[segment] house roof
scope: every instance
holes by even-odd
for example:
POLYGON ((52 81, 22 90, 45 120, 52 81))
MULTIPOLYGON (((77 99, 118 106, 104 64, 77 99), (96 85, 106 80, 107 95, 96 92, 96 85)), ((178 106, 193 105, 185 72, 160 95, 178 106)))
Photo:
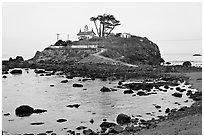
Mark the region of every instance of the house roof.
POLYGON ((86 32, 80 32, 76 35, 90 35, 92 34, 97 35, 92 31, 88 31, 86 32))

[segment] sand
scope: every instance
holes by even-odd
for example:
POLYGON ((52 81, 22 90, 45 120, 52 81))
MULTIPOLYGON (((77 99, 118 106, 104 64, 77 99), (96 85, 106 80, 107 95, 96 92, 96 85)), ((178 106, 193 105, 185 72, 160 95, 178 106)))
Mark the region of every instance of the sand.
MULTIPOLYGON (((180 119, 170 120, 164 121, 159 123, 158 126, 152 129, 147 129, 143 130, 138 134, 141 135, 202 135, 202 113, 198 113, 194 114, 188 114, 184 117, 178 118, 180 119)), ((197 90, 201 92, 202 90, 202 72, 191 72, 193 73, 189 73, 181 74, 189 77, 189 83, 192 84, 192 87, 197 89, 197 90)), ((202 104, 201 102, 200 104, 202 104)))

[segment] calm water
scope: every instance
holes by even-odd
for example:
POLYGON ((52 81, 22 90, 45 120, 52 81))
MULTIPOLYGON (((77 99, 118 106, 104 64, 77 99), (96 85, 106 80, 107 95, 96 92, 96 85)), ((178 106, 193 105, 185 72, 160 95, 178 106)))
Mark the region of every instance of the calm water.
MULTIPOLYGON (((76 130, 76 127, 83 125, 95 130, 100 129, 99 126, 104 118, 111 122, 115 122, 118 114, 123 113, 132 116, 141 115, 143 119, 150 119, 157 116, 166 114, 164 112, 167 107, 171 108, 179 108, 185 105, 189 106, 194 102, 185 95, 185 91, 182 98, 176 98, 170 95, 176 90, 168 90, 168 92, 156 91, 159 93, 146 96, 135 96, 123 94, 124 89, 118 89, 114 92, 104 93, 99 90, 104 86, 112 88, 116 87, 119 81, 112 81, 114 82, 97 80, 83 82, 79 81, 79 77, 72 79, 67 83, 59 83, 66 78, 58 75, 50 76, 40 76, 30 69, 28 74, 23 68, 23 75, 14 75, 8 74, 6 79, 2 79, 2 109, 3 114, 9 112, 11 116, 2 116, 2 128, 7 134, 40 133, 45 133, 46 130, 52 130, 58 134, 65 134, 68 129, 76 130), (40 114, 34 114, 28 117, 17 117, 14 112, 17 107, 24 104, 26 104, 36 108, 46 109, 47 112, 40 114), (68 108, 67 105, 76 103, 80 104, 80 108, 68 108), (85 86, 82 88, 76 88, 72 87, 73 83, 81 83, 85 86), (162 112, 158 112, 158 109, 155 108, 153 104, 159 104, 162 108, 162 112), (64 118, 68 120, 63 123, 57 123, 56 120, 60 118, 64 118), (29 125, 33 122, 44 122, 44 125, 29 125), (154 116, 147 115, 146 112, 152 113, 154 116), (95 120, 93 124, 89 122, 91 119, 95 120), (173 104, 176 102, 180 103, 181 105, 173 104), (50 84, 54 84, 54 87, 50 87, 50 84), (183 102, 188 99, 187 103, 183 102)), ((191 86, 189 85, 180 84, 181 88, 188 88, 191 86)))

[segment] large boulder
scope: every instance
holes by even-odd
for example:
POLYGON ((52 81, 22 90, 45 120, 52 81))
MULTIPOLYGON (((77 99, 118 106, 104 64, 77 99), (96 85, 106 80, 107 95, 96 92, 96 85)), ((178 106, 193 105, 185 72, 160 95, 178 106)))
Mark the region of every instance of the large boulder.
POLYGON ((130 94, 135 93, 131 90, 126 90, 125 89, 124 94, 130 94))
POLYGON ((99 90, 102 92, 111 92, 111 89, 108 88, 104 86, 99 90))
POLYGON ((185 61, 184 63, 183 61, 183 66, 187 67, 191 67, 191 65, 192 65, 190 61, 185 61))
POLYGON ((34 110, 35 109, 27 105, 23 105, 21 106, 16 108, 15 113, 17 116, 22 117, 30 116, 33 112, 34 110))
POLYGON ((125 124, 130 123, 131 117, 125 114, 119 114, 116 119, 116 121, 117 123, 122 125, 125 124))

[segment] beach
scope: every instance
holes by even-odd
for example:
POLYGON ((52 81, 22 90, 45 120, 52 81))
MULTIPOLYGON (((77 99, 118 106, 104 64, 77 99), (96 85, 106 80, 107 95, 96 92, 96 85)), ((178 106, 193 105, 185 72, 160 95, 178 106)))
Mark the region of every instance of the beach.
MULTIPOLYGON (((159 123, 156 128, 151 129, 147 129, 140 132, 139 135, 202 135, 202 110, 197 113, 195 112, 186 113, 183 117, 179 117, 178 119, 172 119, 164 121, 159 123)), ((188 81, 191 85, 199 91, 202 92, 202 72, 193 72, 189 73, 182 73, 180 74, 189 77, 189 81, 188 81)), ((202 109, 202 101, 198 102, 197 102, 194 104, 193 105, 202 109)))

